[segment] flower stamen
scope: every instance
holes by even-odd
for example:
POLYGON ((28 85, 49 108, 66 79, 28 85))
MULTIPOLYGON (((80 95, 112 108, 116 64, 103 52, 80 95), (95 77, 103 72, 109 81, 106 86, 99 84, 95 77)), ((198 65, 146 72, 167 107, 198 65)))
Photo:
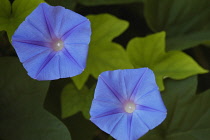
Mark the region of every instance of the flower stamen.
POLYGON ((136 107, 136 105, 132 102, 127 102, 124 106, 124 110, 128 113, 133 113, 135 111, 136 107))
POLYGON ((53 49, 54 51, 58 51, 62 50, 64 46, 63 41, 59 40, 57 42, 56 40, 53 44, 53 49))

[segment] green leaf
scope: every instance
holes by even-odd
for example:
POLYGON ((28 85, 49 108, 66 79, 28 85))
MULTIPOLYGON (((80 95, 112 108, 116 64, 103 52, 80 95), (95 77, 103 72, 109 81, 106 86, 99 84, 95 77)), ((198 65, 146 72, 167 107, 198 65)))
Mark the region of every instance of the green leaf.
POLYGON ((1 11, 0 12, 0 20, 4 20, 4 18, 6 18, 10 16, 11 8, 11 6, 9 0, 0 0, 1 5, 0 6, 1 11))
POLYGON ((157 32, 165 30, 167 34, 167 50, 181 50, 189 48, 197 45, 209 40, 210 32, 210 1, 208 0, 204 0, 200 1, 196 0, 145 0, 145 4, 144 13, 146 20, 148 24, 153 31, 157 32))
POLYGON ((71 135, 73 140, 100 140, 104 139, 105 140, 104 137, 105 136, 101 137, 100 138, 101 134, 99 133, 103 133, 98 127, 89 120, 88 120, 82 116, 84 115, 80 112, 72 116, 65 119, 64 120, 64 121, 66 125, 70 131, 72 135, 71 135))
POLYGON ((0 31, 3 30, 7 31, 7 33, 10 41, 13 34, 17 28, 20 24, 21 23, 25 20, 26 16, 27 16, 41 3, 45 1, 41 0, 15 0, 12 5, 12 7, 9 1, 10 0, 0 0, 1 5, 0 6, 0 31))
POLYGON ((48 112, 43 108, 43 104, 49 85, 49 81, 37 81, 30 78, 17 58, 9 57, 2 57, 0 60, 1 67, 0 72, 1 81, 0 79, 0 115, 0 138, 7 140, 71 140, 70 135, 67 129, 62 122, 61 122, 54 116, 48 112))
POLYGON ((144 0, 78 0, 78 2, 84 5, 91 6, 105 5, 120 4, 124 4, 137 2, 141 2, 144 0))
POLYGON ((66 118, 75 114, 81 111, 86 119, 88 119, 90 118, 89 111, 93 98, 94 92, 94 88, 89 89, 85 86, 80 90, 77 89, 74 85, 70 83, 71 84, 66 85, 61 94, 61 100, 62 114, 62 118, 66 118))
POLYGON ((135 38, 133 39, 128 43, 127 50, 129 57, 135 68, 144 67, 148 67, 153 70, 156 76, 156 80, 159 87, 161 91, 164 90, 163 79, 169 77, 173 79, 183 79, 190 76, 198 74, 200 74, 208 72, 208 71, 200 67, 191 57, 184 53, 180 51, 173 51, 165 52, 165 32, 161 32, 146 37, 144 38, 135 38))
POLYGON ((84 71, 82 72, 83 73, 74 77, 72 77, 72 79, 77 88, 78 89, 82 89, 83 86, 88 79, 89 75, 90 75, 90 73, 87 67, 86 67, 84 71))
POLYGON ((62 6, 68 9, 74 10, 73 9, 75 8, 76 4, 76 1, 78 0, 44 0, 51 5, 56 6, 62 6))
POLYGON ((92 35, 91 40, 88 57, 87 64, 87 66, 85 70, 81 75, 74 77, 73 76, 73 80, 76 85, 78 89, 81 89, 88 78, 90 74, 94 77, 97 78, 100 73, 104 71, 111 70, 120 69, 133 68, 132 64, 131 64, 127 55, 123 47, 116 43, 112 42, 113 39, 121 34, 126 30, 128 26, 128 22, 123 20, 121 20, 111 15, 107 14, 102 14, 98 15, 90 15, 86 17, 91 21, 92 31, 92 35))
POLYGON ((210 97, 210 90, 208 90, 203 93, 199 94, 195 94, 197 85, 197 78, 198 77, 194 76, 187 79, 180 81, 171 80, 171 79, 166 80, 166 90, 162 94, 164 102, 168 111, 167 119, 159 126, 153 130, 147 133, 144 137, 140 138, 140 140, 157 140, 155 139, 162 140, 205 140, 210 139, 210 118, 209 120, 210 112, 210 105, 209 101, 210 97))

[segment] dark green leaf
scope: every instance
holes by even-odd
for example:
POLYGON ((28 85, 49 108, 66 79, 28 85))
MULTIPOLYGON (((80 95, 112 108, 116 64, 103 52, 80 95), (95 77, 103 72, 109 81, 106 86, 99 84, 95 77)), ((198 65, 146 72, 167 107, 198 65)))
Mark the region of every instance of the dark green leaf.
POLYGON ((42 82, 31 79, 26 73, 26 72, 17 58, 7 57, 6 58, 2 57, 0 60, 0 64, 2 68, 0 70, 0 78, 1 76, 0 85, 0 130, 0 138, 7 140, 71 140, 70 135, 66 127, 54 116, 45 110, 43 108, 43 104, 49 85, 49 81, 42 82))
POLYGON ((128 43, 127 50, 129 57, 135 68, 144 67, 148 67, 153 70, 156 76, 156 80, 159 87, 161 91, 165 89, 164 88, 163 79, 169 77, 175 79, 183 79, 190 76, 194 75, 208 72, 208 71, 200 67, 191 57, 184 53, 180 51, 173 51, 165 52, 165 32, 161 32, 146 37, 144 38, 135 38, 133 39, 128 43))
POLYGON ((148 24, 153 31, 158 32, 164 30, 166 31, 167 35, 167 50, 181 50, 195 46, 204 42, 208 40, 210 40, 210 5, 210 1, 208 0, 201 0, 203 1, 195 0, 145 0, 145 5, 144 12, 146 20, 148 24))
MULTIPOLYGON (((99 136, 102 131, 100 131, 100 129, 95 126, 92 122, 84 118, 81 112, 80 112, 78 113, 77 113, 73 115, 72 116, 65 119, 64 118, 64 123, 66 124, 69 129, 71 133, 72 137, 73 140, 97 140, 93 137, 98 136, 99 136)), ((102 139, 96 139, 99 140, 104 140, 102 139)))

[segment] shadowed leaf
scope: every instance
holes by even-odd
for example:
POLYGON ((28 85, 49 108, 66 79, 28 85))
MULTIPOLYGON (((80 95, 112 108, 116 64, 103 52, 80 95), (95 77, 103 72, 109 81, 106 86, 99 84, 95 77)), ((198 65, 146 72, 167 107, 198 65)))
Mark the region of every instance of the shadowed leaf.
POLYGON ((49 81, 42 82, 31 79, 26 73, 26 72, 20 63, 17 58, 7 57, 1 57, 0 62, 1 66, 5 68, 0 70, 0 78, 1 76, 0 85, 0 104, 1 102, 0 109, 0 137, 6 140, 67 140, 71 140, 70 135, 66 127, 54 116, 48 112, 43 108, 43 104, 49 85, 49 81))

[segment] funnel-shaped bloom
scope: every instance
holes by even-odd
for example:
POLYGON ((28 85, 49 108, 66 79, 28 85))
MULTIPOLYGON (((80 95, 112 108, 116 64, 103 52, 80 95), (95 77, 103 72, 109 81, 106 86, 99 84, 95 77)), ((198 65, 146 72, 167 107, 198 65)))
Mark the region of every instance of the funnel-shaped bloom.
POLYGON ((155 78, 153 73, 150 69, 146 68, 139 69, 132 69, 122 70, 108 71, 104 72, 99 76, 97 85, 95 91, 94 99, 90 110, 91 120, 94 123, 101 129, 107 133, 108 133, 118 140, 136 140, 140 137, 144 135, 148 130, 152 129, 161 123, 165 118, 167 113, 159 91, 155 81, 155 78))
POLYGON ((18 28, 14 34, 12 38, 12 43, 15 49, 20 60, 30 76, 35 79, 40 80, 52 80, 61 78, 70 77, 80 74, 86 66, 86 61, 88 50, 88 45, 90 41, 91 30, 90 27, 90 23, 88 19, 70 10, 64 8, 60 6, 50 6, 46 3, 42 3, 32 12, 18 28))

